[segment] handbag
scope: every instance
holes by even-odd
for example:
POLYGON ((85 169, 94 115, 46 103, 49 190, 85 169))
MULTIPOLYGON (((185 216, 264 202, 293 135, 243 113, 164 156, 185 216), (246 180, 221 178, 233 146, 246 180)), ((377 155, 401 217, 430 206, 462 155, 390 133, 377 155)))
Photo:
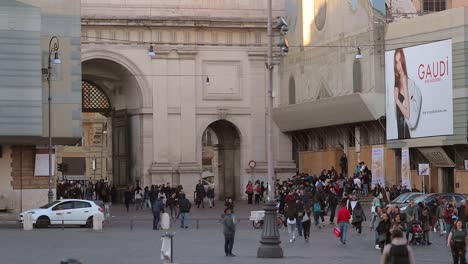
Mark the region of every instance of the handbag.
POLYGON ((339 228, 338 227, 334 227, 333 232, 336 238, 337 236, 338 238, 341 237, 341 232, 339 228))
POLYGON ((295 218, 291 220, 289 219, 287 219, 287 224, 292 225, 296 224, 296 219, 295 218))
POLYGON ((374 204, 371 208, 371 213, 375 213, 375 207, 374 204))
POLYGON ((304 214, 304 216, 302 220, 302 222, 305 222, 310 220, 309 216, 306 214, 304 214))

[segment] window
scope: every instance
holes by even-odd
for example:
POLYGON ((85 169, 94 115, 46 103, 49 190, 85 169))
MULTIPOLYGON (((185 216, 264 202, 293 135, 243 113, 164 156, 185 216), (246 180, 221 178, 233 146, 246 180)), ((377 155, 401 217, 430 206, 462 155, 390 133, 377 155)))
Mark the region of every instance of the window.
POLYGON ((64 210, 72 209, 73 207, 73 202, 69 201, 70 202, 64 202, 57 205, 51 210, 55 211, 64 210))
POLYGON ((86 202, 76 201, 72 202, 74 203, 74 209, 86 208, 90 208, 91 207, 90 203, 86 202))
POLYGON ((447 9, 447 0, 424 0, 423 3, 423 11, 426 12, 435 12, 442 11, 447 9))
POLYGON ((361 64, 359 59, 357 59, 354 61, 353 68, 353 93, 358 93, 362 92, 362 73, 361 64))
POLYGON ((289 104, 294 104, 296 103, 295 86, 295 81, 294 77, 291 76, 290 80, 289 78, 289 104))

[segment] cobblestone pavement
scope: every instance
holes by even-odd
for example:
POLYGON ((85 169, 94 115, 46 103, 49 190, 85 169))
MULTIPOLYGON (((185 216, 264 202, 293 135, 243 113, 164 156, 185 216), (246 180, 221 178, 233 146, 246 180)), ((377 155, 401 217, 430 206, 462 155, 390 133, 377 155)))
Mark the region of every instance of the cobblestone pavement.
MULTIPOLYGON (((126 213, 123 207, 117 206, 112 209, 112 224, 107 226, 102 233, 83 228, 63 228, 36 229, 32 231, 22 231, 20 227, 12 224, 0 224, 0 249, 1 263, 10 264, 28 264, 32 263, 55 264, 66 258, 76 258, 87 264, 117 264, 163 263, 160 259, 161 236, 166 232, 152 230, 151 215, 149 211, 142 211, 126 213)), ((224 241, 218 221, 222 208, 193 209, 191 217, 190 229, 180 229, 175 225, 171 232, 175 233, 175 263, 209 264, 214 263, 281 263, 308 264, 312 263, 343 264, 379 263, 380 252, 374 249, 373 240, 375 234, 365 227, 362 235, 358 235, 354 230, 350 230, 348 245, 343 245, 332 235, 332 226, 328 225, 322 229, 312 231, 310 243, 305 243, 300 236, 295 243, 289 243, 286 229, 281 229, 282 246, 286 258, 276 260, 256 259, 256 252, 259 245, 260 230, 254 230, 250 222, 246 220, 250 210, 260 210, 259 207, 248 207, 240 202, 236 205, 236 213, 241 220, 238 226, 234 248, 235 258, 224 258, 223 245, 224 241), (194 219, 200 219, 198 225, 194 219)), ((425 263, 432 264, 451 263, 449 252, 445 245, 444 239, 431 233, 433 245, 428 247, 420 246, 414 247, 416 255, 416 263, 425 263)))

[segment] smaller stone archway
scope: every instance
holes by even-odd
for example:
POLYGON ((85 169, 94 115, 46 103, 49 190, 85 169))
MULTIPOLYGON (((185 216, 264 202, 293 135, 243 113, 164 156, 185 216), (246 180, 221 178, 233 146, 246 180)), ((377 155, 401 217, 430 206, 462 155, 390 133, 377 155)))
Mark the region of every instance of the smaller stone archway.
POLYGON ((242 197, 239 186, 240 186, 240 151, 241 141, 239 129, 232 123, 226 120, 217 120, 209 125, 205 130, 203 140, 203 155, 202 159, 205 167, 209 163, 213 168, 215 192, 219 200, 225 200, 226 198, 239 199, 242 197), (210 150, 206 151, 208 147, 210 150))

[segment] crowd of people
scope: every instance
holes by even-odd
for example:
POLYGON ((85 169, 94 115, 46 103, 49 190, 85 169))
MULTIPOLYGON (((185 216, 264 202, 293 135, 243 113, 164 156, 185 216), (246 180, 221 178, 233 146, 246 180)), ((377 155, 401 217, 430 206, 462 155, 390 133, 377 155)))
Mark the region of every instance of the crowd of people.
MULTIPOLYGON (((437 206, 430 207, 422 203, 416 204, 412 199, 405 212, 401 212, 399 207, 388 207, 389 202, 401 194, 410 191, 407 186, 397 185, 385 188, 378 185, 371 187, 372 174, 364 163, 360 163, 352 175, 347 177, 332 168, 324 171, 318 176, 298 173, 285 181, 277 181, 275 196, 278 202, 278 213, 285 215, 285 224, 288 228, 289 242, 294 243, 298 235, 308 242, 310 238, 310 230, 313 225, 317 229, 321 229, 327 224, 336 227, 340 242, 346 245, 349 227, 353 227, 358 235, 363 232, 363 222, 368 221, 370 230, 375 234, 374 247, 382 252, 382 263, 414 263, 414 256, 410 245, 431 245, 430 236, 430 230, 439 231, 440 236, 446 236, 447 243, 451 250, 454 263, 465 264, 466 232, 465 224, 468 220, 468 206, 463 202, 458 208, 455 201, 439 200, 437 206), (360 197, 373 197, 371 208, 367 214, 360 202, 360 197)), ((249 196, 247 203, 252 205, 252 196, 261 200, 268 192, 268 187, 258 181, 253 184, 249 182, 246 187, 246 192, 249 196)), ((412 191, 419 191, 414 187, 412 191)))

